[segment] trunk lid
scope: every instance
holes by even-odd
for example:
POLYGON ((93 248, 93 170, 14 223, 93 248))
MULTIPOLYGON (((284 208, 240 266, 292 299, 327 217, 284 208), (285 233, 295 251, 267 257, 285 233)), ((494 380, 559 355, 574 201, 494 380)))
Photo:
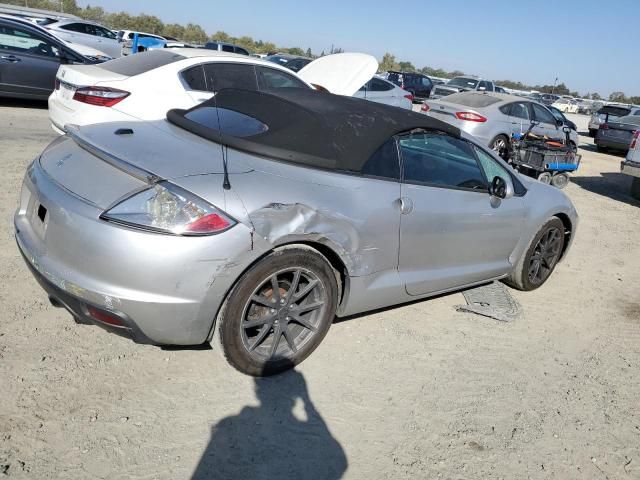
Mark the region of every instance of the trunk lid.
MULTIPOLYGON (((219 174, 223 172, 221 149, 220 145, 185 132, 163 120, 162 124, 134 122, 121 122, 98 124, 80 127, 67 125, 68 135, 55 141, 45 150, 40 158, 40 165, 54 181, 72 193, 101 208, 106 208, 118 199, 135 190, 160 179, 172 179, 194 175, 219 174), (130 128, 134 133, 118 134, 114 132, 130 128)), ((252 170, 229 150, 228 173, 242 173, 252 170)))
POLYGON ((373 56, 361 53, 340 53, 321 57, 309 63, 298 72, 298 76, 308 83, 320 86, 335 94, 347 96, 352 96, 367 82, 374 76, 378 67, 378 62, 373 56))
POLYGON ((103 82, 121 81, 130 77, 110 71, 100 67, 100 65, 61 65, 57 74, 57 78, 61 81, 76 87, 99 85, 103 82))

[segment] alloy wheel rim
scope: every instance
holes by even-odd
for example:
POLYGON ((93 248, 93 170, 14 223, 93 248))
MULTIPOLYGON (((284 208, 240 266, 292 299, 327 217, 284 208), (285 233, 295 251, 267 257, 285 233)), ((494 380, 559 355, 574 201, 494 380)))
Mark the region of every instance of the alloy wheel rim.
POLYGON ((560 253, 562 237, 559 229, 554 227, 546 231, 538 241, 535 247, 529 263, 528 277, 530 282, 535 285, 541 284, 548 278, 556 263, 559 257, 560 253))
POLYGON ((501 150, 506 149, 506 142, 502 139, 498 139, 494 141, 492 149, 496 152, 500 153, 501 150))
POLYGON ((250 296, 244 307, 240 326, 243 345, 251 356, 261 361, 293 357, 318 334, 320 322, 325 313, 327 304, 327 295, 324 285, 314 273, 304 268, 291 268, 278 271, 263 280, 250 296))

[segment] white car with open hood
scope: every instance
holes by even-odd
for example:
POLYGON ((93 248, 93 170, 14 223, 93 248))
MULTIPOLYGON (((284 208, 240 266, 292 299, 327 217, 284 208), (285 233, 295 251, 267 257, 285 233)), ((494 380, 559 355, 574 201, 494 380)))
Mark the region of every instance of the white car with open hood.
POLYGON ((274 63, 253 57, 201 49, 180 48, 155 50, 120 58, 97 65, 64 65, 58 70, 56 88, 49 98, 49 114, 54 130, 62 134, 67 124, 83 125, 127 120, 147 121, 164 119, 168 110, 175 108, 188 109, 212 97, 217 91, 227 88, 263 91, 286 87, 317 88, 341 95, 351 96, 375 74, 378 64, 374 56, 358 53, 342 53, 320 57, 296 73, 274 63))

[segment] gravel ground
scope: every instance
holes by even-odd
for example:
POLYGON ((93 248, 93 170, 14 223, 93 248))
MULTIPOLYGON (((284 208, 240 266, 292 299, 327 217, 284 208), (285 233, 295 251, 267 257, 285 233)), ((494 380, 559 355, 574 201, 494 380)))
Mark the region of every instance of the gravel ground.
MULTIPOLYGON (((580 213, 581 223, 572 251, 543 288, 531 293, 513 292, 525 311, 522 319, 508 324, 454 310, 464 299, 457 293, 337 322, 317 351, 294 372, 260 381, 240 375, 225 364, 215 348, 171 349, 137 345, 93 327, 76 325, 64 310, 53 308, 22 262, 13 240, 12 217, 26 165, 54 137, 43 105, 0 100, 0 477, 39 479, 325 478, 366 479, 435 478, 456 479, 640 479, 640 342, 640 204, 628 195, 630 180, 618 173, 621 157, 596 153, 590 138, 581 136, 582 167, 566 190, 580 213)), ((583 131, 587 117, 574 116, 583 131)))

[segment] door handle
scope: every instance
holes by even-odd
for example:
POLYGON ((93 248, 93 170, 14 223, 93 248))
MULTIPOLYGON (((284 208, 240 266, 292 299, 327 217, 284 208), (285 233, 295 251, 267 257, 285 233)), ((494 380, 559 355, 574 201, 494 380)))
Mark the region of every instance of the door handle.
POLYGON ((398 199, 401 214, 405 215, 410 213, 413 209, 413 202, 410 198, 406 197, 402 197, 398 199))
POLYGON ((13 55, 2 55, 4 56, 0 56, 0 59, 5 60, 6 60, 13 63, 21 61, 22 60, 18 57, 13 55))

